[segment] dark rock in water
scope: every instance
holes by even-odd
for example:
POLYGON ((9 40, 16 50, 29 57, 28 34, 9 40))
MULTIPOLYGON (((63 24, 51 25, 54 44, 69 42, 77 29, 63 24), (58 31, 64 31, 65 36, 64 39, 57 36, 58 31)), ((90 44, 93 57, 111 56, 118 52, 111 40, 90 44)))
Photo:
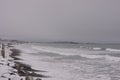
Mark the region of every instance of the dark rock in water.
POLYGON ((11 80, 11 78, 8 78, 8 80, 11 80))
POLYGON ((43 80, 39 78, 38 78, 35 80, 43 80))
POLYGON ((27 80, 33 80, 33 77, 32 76, 28 76, 24 79, 27 80))
POLYGON ((23 59, 13 56, 11 57, 15 60, 21 60, 23 59))
POLYGON ((48 78, 50 76, 47 76, 35 73, 36 72, 42 72, 38 70, 36 70, 31 68, 31 66, 20 62, 14 62, 16 63, 14 67, 12 67, 18 70, 19 77, 20 76, 26 76, 39 77, 48 78))
POLYGON ((20 50, 13 48, 15 49, 9 49, 13 52, 9 55, 15 60, 23 60, 21 59, 16 56, 20 56, 20 52, 22 52, 20 50))
POLYGON ((11 56, 10 54, 11 57, 16 56, 20 56, 20 53, 21 51, 17 49, 10 49, 12 52, 11 56))
POLYGON ((50 76, 45 76, 41 74, 39 74, 32 72, 34 73, 30 73, 27 75, 35 77, 41 77, 48 78, 50 76))
POLYGON ((47 72, 45 71, 32 69, 30 65, 24 63, 18 62, 14 62, 16 63, 14 67, 13 68, 17 69, 21 69, 27 71, 31 71, 34 72, 32 71, 37 72, 47 72))
POLYGON ((8 73, 11 75, 15 75, 15 73, 8 73))

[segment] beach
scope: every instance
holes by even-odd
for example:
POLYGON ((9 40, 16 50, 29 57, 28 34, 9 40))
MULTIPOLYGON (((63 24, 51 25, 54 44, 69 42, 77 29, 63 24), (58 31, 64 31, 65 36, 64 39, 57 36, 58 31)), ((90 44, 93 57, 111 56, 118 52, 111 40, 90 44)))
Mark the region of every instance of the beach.
POLYGON ((79 49, 80 50, 76 49, 66 48, 66 49, 61 48, 57 48, 48 46, 41 46, 25 44, 23 45, 15 45, 15 48, 21 50, 21 55, 17 57, 21 59, 20 62, 25 63, 31 65, 31 67, 38 70, 42 70, 44 72, 37 72, 37 73, 50 77, 44 78, 41 79, 46 80, 119 80, 120 78, 120 67, 119 69, 120 63, 120 58, 118 57, 111 56, 108 54, 115 54, 119 55, 119 52, 117 51, 112 51, 104 50, 106 51, 97 50, 79 49))
POLYGON ((0 62, 1 62, 0 68, 4 70, 0 72, 1 77, 0 80, 8 80, 8 78, 10 78, 13 80, 18 80, 22 79, 25 80, 26 76, 30 76, 33 78, 30 80, 35 80, 38 78, 42 80, 119 80, 120 78, 120 61, 119 54, 120 56, 119 50, 115 49, 108 49, 94 48, 82 47, 76 48, 66 47, 62 47, 46 46, 33 44, 24 43, 26 44, 14 44, 13 47, 10 47, 6 49, 7 53, 9 53, 8 57, 4 59, 5 58, 1 58, 0 62), (9 73, 11 70, 14 74, 15 72, 14 78, 11 78, 11 75, 10 77, 9 73), (7 77, 2 77, 3 73, 5 73, 8 75, 4 75, 7 77), (9 62, 9 66, 8 64, 9 62))
POLYGON ((120 0, 0 0, 0 80, 120 80, 120 0))
POLYGON ((44 72, 41 70, 37 70, 32 68, 31 65, 30 65, 27 63, 20 62, 22 61, 22 59, 17 57, 21 55, 21 50, 17 49, 13 46, 10 47, 9 45, 5 44, 1 44, 0 47, 1 45, 0 50, 0 70, 1 68, 0 73, 0 80, 42 80, 41 77, 47 78, 49 76, 45 76, 41 74, 37 74, 36 72, 44 72))

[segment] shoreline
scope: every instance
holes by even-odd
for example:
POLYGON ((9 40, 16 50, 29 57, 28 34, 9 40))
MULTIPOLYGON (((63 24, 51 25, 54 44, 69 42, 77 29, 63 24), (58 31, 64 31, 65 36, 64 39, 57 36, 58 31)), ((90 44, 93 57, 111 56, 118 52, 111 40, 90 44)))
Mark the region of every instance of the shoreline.
POLYGON ((11 46, 13 47, 4 46, 4 48, 0 48, 4 51, 1 51, 1 55, 2 54, 0 58, 1 59, 0 62, 0 66, 1 68, 4 67, 2 68, 6 67, 5 70, 7 71, 8 71, 8 72, 5 73, 4 71, 1 71, 0 74, 1 75, 0 80, 7 80, 5 79, 9 80, 13 80, 11 77, 8 77, 10 76, 12 76, 15 75, 13 76, 17 78, 15 80, 34 80, 32 79, 37 80, 43 80, 40 78, 47 78, 50 76, 46 76, 41 74, 37 74, 36 72, 46 72, 42 70, 37 70, 32 68, 31 65, 26 64, 21 62, 22 60, 23 59, 17 57, 20 56, 21 52, 20 50, 15 48, 16 47, 11 46), (9 73, 9 71, 9 70, 7 70, 7 67, 10 68, 12 71, 9 73), (4 74, 7 74, 10 75, 6 77, 4 77, 4 74))
MULTIPOLYGON (((43 52, 41 49, 41 47, 39 47, 40 49, 38 50, 34 49, 33 46, 29 46, 29 44, 26 44, 22 45, 13 45, 15 46, 11 48, 7 48, 9 49, 5 51, 9 52, 10 50, 10 56, 8 59, 9 65, 11 69, 12 73, 9 74, 13 74, 18 75, 19 79, 14 79, 16 80, 20 80, 21 77, 24 80, 25 80, 26 75, 27 77, 28 75, 30 80, 37 80, 35 79, 39 78, 39 80, 113 80, 117 78, 119 78, 120 74, 119 73, 120 67, 119 69, 120 64, 120 62, 119 64, 120 59, 112 58, 112 59, 105 55, 105 57, 100 57, 90 58, 92 57, 94 57, 88 53, 90 57, 87 58, 78 56, 79 55, 60 55, 57 53, 51 53, 58 50, 58 48, 54 48, 52 52, 48 52, 49 48, 45 47, 44 49, 47 49, 43 52), (31 77, 29 76, 33 76, 34 77, 31 77), (11 64, 10 62, 11 60, 11 64), (117 75, 114 75, 115 74, 117 75)), ((101 51, 95 51, 96 55, 99 53, 101 53, 101 51)), ((81 52, 86 53, 91 51, 86 51, 84 50, 81 52)), ((61 49, 65 54, 66 50, 64 49, 61 49), (64 51, 65 50, 65 53, 64 51)), ((4 63, 3 65, 7 66, 7 58, 6 61, 5 65, 4 63)), ((71 51, 74 49, 70 50, 71 51)), ((69 52, 69 49, 68 50, 69 52)))
MULTIPOLYGON (((69 52, 74 52, 73 49, 67 49, 67 52, 66 49, 58 49, 57 47, 53 49, 53 47, 45 46, 44 47, 44 48, 40 45, 39 49, 36 50, 32 45, 30 46, 26 44, 24 45, 17 45, 16 48, 21 50, 23 51, 21 57, 27 61, 28 62, 24 62, 27 63, 31 64, 34 67, 38 69, 47 70, 48 72, 46 73, 44 73, 53 77, 46 79, 46 78, 43 80, 113 80, 119 77, 120 74, 116 71, 120 71, 119 70, 118 66, 120 65, 119 60, 116 60, 116 58, 112 58, 107 56, 101 57, 92 56, 94 55, 102 52, 104 51, 94 51, 78 49, 80 50, 78 51, 90 55, 87 57, 86 55, 85 58, 82 58, 78 56, 73 53, 75 55, 69 55, 69 52), (60 51, 65 53, 66 54, 68 53, 68 55, 67 55, 60 56, 63 54, 59 55, 60 51), (89 54, 90 52, 94 52, 94 54, 89 54), (45 49, 44 51, 42 50, 45 49), (118 75, 113 75, 116 74, 118 75)), ((106 55, 108 53, 107 51, 106 55)), ((37 44, 36 47, 38 46, 37 44)))
POLYGON ((13 59, 14 57, 15 63, 14 61, 15 65, 14 67, 13 65, 13 68, 18 70, 19 77, 20 76, 24 76, 22 77, 30 76, 34 78, 39 78, 41 80, 43 80, 41 78, 49 78, 49 76, 47 76, 40 74, 35 73, 38 72, 45 72, 47 71, 33 69, 31 66, 31 65, 21 62, 23 59, 17 57, 20 56, 21 51, 18 49, 12 48, 14 49, 10 49, 12 52, 12 54, 10 55, 13 59), (21 68, 22 68, 22 69, 21 70, 21 68))

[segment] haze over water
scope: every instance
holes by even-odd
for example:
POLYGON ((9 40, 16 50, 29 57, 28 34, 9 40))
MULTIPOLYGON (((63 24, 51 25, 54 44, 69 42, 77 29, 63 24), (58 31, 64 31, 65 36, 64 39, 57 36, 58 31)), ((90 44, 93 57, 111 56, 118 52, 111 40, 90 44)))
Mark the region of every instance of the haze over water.
POLYGON ((120 36, 119 38, 120 30, 120 11, 119 6, 120 8, 120 1, 118 0, 86 0, 88 1, 82 0, 46 0, 48 1, 42 0, 0 0, 0 37, 10 39, 26 40, 31 41, 68 41, 87 42, 95 42, 114 43, 120 43, 120 36))

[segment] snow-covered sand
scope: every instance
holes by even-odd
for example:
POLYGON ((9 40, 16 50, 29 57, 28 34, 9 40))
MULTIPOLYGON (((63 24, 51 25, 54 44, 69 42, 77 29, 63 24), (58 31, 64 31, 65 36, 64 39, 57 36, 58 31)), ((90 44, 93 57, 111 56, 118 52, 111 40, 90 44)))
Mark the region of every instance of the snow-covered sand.
MULTIPOLYGON (((9 56, 11 53, 10 49, 6 47, 5 47, 4 51, 5 49, 5 58, 2 57, 4 56, 0 55, 0 80, 8 80, 8 78, 12 79, 13 80, 20 80, 20 76, 16 73, 13 72, 17 72, 17 70, 11 67, 15 65, 14 64, 13 58, 12 58, 9 56), (11 75, 12 72, 14 75, 11 75), (10 60, 12 61, 9 61, 10 60), (8 66, 8 64, 9 64, 9 65, 8 66)), ((1 51, 0 53, 1 54, 1 51)))
POLYGON ((120 80, 120 59, 119 57, 115 57, 108 55, 107 54, 112 53, 119 53, 115 51, 99 51, 95 50, 79 49, 65 49, 49 47, 44 46, 40 46, 24 44, 25 45, 15 45, 16 48, 21 50, 22 51, 21 56, 18 56, 18 57, 23 59, 24 60, 20 62, 23 62, 29 64, 33 67, 32 68, 45 71, 46 72, 37 72, 39 73, 47 76, 51 76, 49 78, 45 78, 42 80, 120 80), (98 55, 101 54, 102 53, 107 55, 98 55))

